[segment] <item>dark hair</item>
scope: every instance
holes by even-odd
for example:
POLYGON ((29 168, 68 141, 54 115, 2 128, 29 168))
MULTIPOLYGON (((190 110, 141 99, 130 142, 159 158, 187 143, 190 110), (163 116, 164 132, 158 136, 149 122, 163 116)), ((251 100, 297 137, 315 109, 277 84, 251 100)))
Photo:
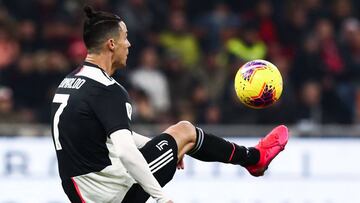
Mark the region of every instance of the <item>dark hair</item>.
POLYGON ((100 49, 100 46, 103 42, 112 37, 117 38, 120 27, 119 28, 119 23, 122 19, 120 17, 111 13, 99 11, 94 11, 90 6, 85 6, 84 11, 87 17, 84 23, 83 38, 85 44, 87 48, 89 53, 98 53, 100 49))

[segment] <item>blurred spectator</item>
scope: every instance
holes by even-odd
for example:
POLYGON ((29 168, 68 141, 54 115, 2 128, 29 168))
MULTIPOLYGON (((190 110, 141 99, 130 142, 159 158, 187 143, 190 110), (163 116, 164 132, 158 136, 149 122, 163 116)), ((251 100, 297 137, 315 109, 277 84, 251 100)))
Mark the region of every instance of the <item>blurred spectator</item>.
POLYGON ((0 51, 1 55, 0 60, 0 71, 7 68, 14 63, 20 51, 20 47, 19 44, 17 37, 17 31, 11 19, 8 19, 8 22, 4 22, 0 21, 0 51))
POLYGON ((0 123, 14 123, 23 122, 24 120, 22 116, 14 110, 14 104, 12 95, 13 93, 11 89, 9 88, 0 86, 0 123))
POLYGON ((84 42, 81 40, 83 39, 75 38, 73 39, 72 39, 67 50, 67 54, 68 56, 72 67, 75 67, 82 64, 86 56, 87 52, 84 42))
POLYGON ((37 33, 37 29, 34 21, 30 20, 24 20, 20 22, 19 23, 18 27, 19 29, 19 33, 21 33, 21 35, 19 35, 20 44, 23 52, 32 52, 40 48, 40 46, 38 40, 39 33, 37 33))
POLYGON ((327 9, 326 11, 326 7, 323 5, 322 4, 322 0, 305 0, 301 2, 305 9, 307 14, 307 18, 309 26, 313 26, 313 22, 314 23, 320 18, 329 15, 327 9))
POLYGON ((148 8, 146 4, 146 1, 142 0, 127 0, 121 3, 118 7, 118 11, 126 23, 128 29, 131 34, 129 37, 135 36, 139 37, 145 34, 151 27, 153 19, 153 15, 148 8))
POLYGON ((34 63, 33 54, 22 54, 19 58, 17 63, 15 67, 8 70, 4 83, 11 88, 14 92, 14 100, 15 104, 18 109, 25 109, 34 110, 39 103, 42 103, 41 99, 43 92, 37 88, 42 88, 40 83, 41 81, 38 73, 36 72, 34 63))
POLYGON ((292 68, 290 75, 292 81, 295 86, 296 90, 299 91, 304 81, 314 80, 317 81, 322 81, 324 77, 325 72, 325 68, 321 58, 321 51, 319 38, 312 34, 308 34, 302 42, 302 46, 299 49, 293 61, 292 68))
POLYGON ((32 111, 28 109, 16 109, 13 98, 13 92, 10 88, 1 86, 0 89, 0 123, 29 123, 35 121, 34 115, 32 111))
POLYGON ((141 62, 139 66, 131 73, 130 78, 132 85, 137 87, 145 91, 149 98, 151 105, 157 113, 164 113, 169 109, 170 105, 169 87, 167 79, 163 72, 160 71, 158 65, 158 58, 156 50, 152 47, 147 47, 142 51, 141 58, 141 62))
POLYGON ((255 24, 253 23, 249 23, 245 25, 244 25, 240 31, 241 33, 239 37, 234 37, 229 39, 226 43, 226 47, 228 52, 237 60, 239 60, 243 62, 256 59, 264 59, 266 55, 267 51, 267 48, 263 41, 259 38, 259 33, 257 28, 255 24))
MULTIPOLYGON (((343 102, 348 106, 348 110, 352 118, 355 118, 357 105, 356 100, 360 87, 360 27, 360 23, 358 19, 353 18, 349 18, 343 22, 341 33, 342 37, 342 47, 341 51, 344 59, 344 62, 347 68, 347 77, 348 81, 345 83, 339 85, 341 85, 338 89, 340 98, 342 98, 343 102)), ((349 121, 352 122, 353 120, 349 121)))
POLYGON ((321 57, 326 69, 326 72, 331 75, 336 77, 341 75, 342 74, 346 71, 345 68, 346 68, 339 49, 337 40, 334 32, 334 28, 330 21, 327 19, 322 18, 318 21, 315 26, 315 31, 319 40, 321 49, 321 57))
POLYGON ((309 25, 307 11, 304 7, 303 3, 300 0, 299 2, 295 1, 290 1, 286 3, 282 14, 281 20, 279 23, 279 38, 281 42, 287 50, 287 56, 292 57, 295 53, 296 49, 301 46, 301 41, 305 35, 309 33, 309 25))
POLYGON ((203 66, 202 67, 197 69, 194 73, 195 74, 195 78, 202 83, 208 95, 208 99, 213 102, 218 102, 223 94, 223 92, 225 88, 226 80, 228 76, 228 68, 222 64, 219 57, 220 57, 218 53, 208 53, 204 58, 203 66))
MULTIPOLYGON (((185 12, 186 8, 187 10, 188 5, 186 0, 170 0, 169 3, 168 7, 169 11, 168 15, 172 15, 170 13, 175 11, 176 13, 176 11, 185 12)), ((184 13, 185 16, 188 14, 184 13)))
POLYGON ((190 122, 194 123, 198 122, 193 108, 190 102, 186 101, 182 101, 175 110, 175 107, 172 112, 174 113, 172 114, 176 115, 176 118, 173 122, 178 122, 178 120, 186 120, 190 122))
POLYGON ((208 92, 203 84, 199 83, 196 83, 196 84, 192 86, 191 100, 192 108, 194 112, 192 113, 195 115, 196 123, 200 123, 202 124, 206 123, 206 111, 208 107, 210 102, 208 96, 208 92))
MULTIPOLYGON (((116 12, 127 23, 130 41, 133 45, 130 51, 128 66, 133 68, 118 70, 113 77, 128 89, 134 100, 134 121, 138 123, 166 122, 171 123, 183 119, 206 124, 231 123, 235 124, 248 123, 353 123, 360 111, 359 104, 360 74, 360 25, 359 18, 360 2, 353 0, 293 0, 284 2, 271 0, 247 1, 224 1, 210 0, 206 2, 181 0, 164 1, 160 0, 128 0, 119 2, 115 0, 94 0, 87 2, 97 9, 116 12), (274 63, 281 71, 284 81, 284 90, 280 101, 272 107, 258 111, 246 107, 240 103, 234 92, 234 76, 239 67, 246 61, 259 58, 266 59, 274 63), (134 88, 132 84, 139 86, 134 88)), ((84 1, 30 0, 2 0, 0 4, 0 87, 0 119, 24 122, 50 122, 48 114, 53 92, 63 77, 73 69, 82 64, 86 51, 82 38, 83 6, 84 1)))
POLYGON ((183 12, 179 11, 175 11, 170 14, 169 19, 169 29, 162 32, 159 36, 159 40, 160 44, 166 53, 174 53, 178 55, 183 62, 186 68, 190 69, 194 67, 199 61, 200 55, 200 51, 198 46, 198 42, 194 35, 188 31, 187 22, 183 12))
POLYGON ((2 115, 0 118, 4 119, 4 118, 8 119, 8 116, 11 116, 12 111, 14 107, 12 99, 12 93, 11 89, 4 87, 0 87, 0 111, 2 115))
POLYGON ((217 124, 221 123, 222 115, 221 109, 216 102, 212 102, 209 98, 209 93, 210 93, 205 85, 201 83, 198 83, 193 86, 192 96, 191 94, 192 113, 194 114, 195 122, 199 124, 217 124))
POLYGON ((257 3, 256 8, 256 22, 258 23, 259 29, 259 34, 261 39, 267 44, 271 44, 279 42, 278 41, 278 37, 277 30, 272 14, 273 16, 273 8, 271 2, 267 0, 262 0, 257 3))
POLYGON ((182 62, 181 57, 173 53, 169 53, 164 60, 164 69, 168 82, 169 80, 169 85, 170 99, 173 111, 177 112, 176 111, 177 108, 181 108, 181 106, 185 104, 188 99, 190 98, 192 87, 194 83, 194 79, 191 74, 189 70, 185 68, 184 64, 182 62))
POLYGON ((203 50, 210 51, 215 51, 222 47, 222 42, 221 38, 227 31, 235 29, 240 26, 240 21, 238 17, 233 13, 231 11, 227 4, 223 3, 219 3, 215 5, 214 9, 204 15, 200 17, 196 24, 197 24, 200 31, 200 35, 202 39, 202 44, 203 50))
POLYGON ((222 122, 222 114, 221 109, 218 105, 212 104, 213 105, 209 105, 205 112, 205 117, 204 115, 205 120, 204 123, 209 124, 221 124, 222 122))
POLYGON ((56 49, 62 51, 66 51, 72 35, 72 30, 71 26, 67 23, 67 19, 63 19, 57 18, 58 19, 50 20, 48 21, 43 24, 43 31, 42 29, 43 40, 44 40, 42 44, 44 48, 51 49, 56 49))
POLYGON ((117 6, 116 11, 124 20, 126 23, 129 34, 128 35, 129 40, 133 45, 131 48, 131 52, 134 58, 128 58, 131 60, 127 63, 130 65, 136 64, 137 62, 133 60, 136 59, 139 54, 141 50, 141 45, 147 43, 147 38, 148 32, 152 27, 154 19, 153 13, 148 9, 146 0, 126 0, 117 6))
POLYGON ((356 84, 358 86, 360 86, 360 22, 359 20, 354 18, 350 18, 350 19, 345 20, 342 26, 341 33, 342 41, 342 48, 341 52, 343 53, 345 63, 349 70, 349 76, 352 82, 356 84))
POLYGON ((149 98, 145 91, 136 88, 132 88, 131 90, 130 88, 129 94, 131 97, 134 103, 133 108, 133 114, 132 121, 135 123, 154 123, 158 117, 158 116, 155 112, 153 107, 152 106, 149 98))
POLYGON ((352 86, 349 82, 349 67, 347 67, 345 62, 341 53, 340 47, 335 34, 334 26, 329 19, 320 19, 316 24, 316 32, 320 42, 321 52, 321 57, 324 64, 325 70, 325 82, 324 87, 327 93, 333 97, 338 98, 338 109, 343 110, 335 112, 330 106, 325 105, 327 112, 332 112, 336 115, 333 116, 338 119, 334 119, 330 122, 351 122, 353 118, 354 102, 355 98, 354 91, 352 86))
POLYGON ((340 30, 340 27, 344 20, 353 16, 353 8, 354 8, 351 0, 334 0, 332 4, 332 22, 336 30, 340 30))
POLYGON ((319 124, 321 123, 323 118, 322 114, 321 103, 321 97, 322 93, 321 84, 317 82, 313 81, 308 81, 303 84, 303 85, 300 93, 298 99, 299 102, 298 107, 296 110, 296 114, 298 119, 299 119, 299 124, 319 124))

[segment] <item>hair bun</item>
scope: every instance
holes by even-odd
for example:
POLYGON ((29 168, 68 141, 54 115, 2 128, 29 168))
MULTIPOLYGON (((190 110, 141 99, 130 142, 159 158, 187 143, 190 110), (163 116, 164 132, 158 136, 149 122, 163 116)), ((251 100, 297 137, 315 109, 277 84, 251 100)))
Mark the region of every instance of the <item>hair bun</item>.
POLYGON ((95 14, 93 9, 89 6, 88 5, 84 7, 84 12, 85 12, 87 17, 90 18, 92 18, 94 15, 95 14))

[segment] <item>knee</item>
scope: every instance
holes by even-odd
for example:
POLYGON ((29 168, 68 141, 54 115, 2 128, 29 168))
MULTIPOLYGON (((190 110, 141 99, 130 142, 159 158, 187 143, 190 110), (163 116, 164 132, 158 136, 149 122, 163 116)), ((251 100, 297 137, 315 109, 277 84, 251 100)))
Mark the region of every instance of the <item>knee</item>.
POLYGON ((195 127, 191 122, 187 121, 181 121, 176 124, 169 127, 165 132, 171 135, 184 140, 187 142, 194 142, 195 144, 196 138, 196 132, 195 127))
POLYGON ((195 129, 195 127, 191 122, 184 120, 182 121, 180 121, 176 124, 174 125, 177 126, 179 128, 181 128, 185 131, 191 131, 195 129))

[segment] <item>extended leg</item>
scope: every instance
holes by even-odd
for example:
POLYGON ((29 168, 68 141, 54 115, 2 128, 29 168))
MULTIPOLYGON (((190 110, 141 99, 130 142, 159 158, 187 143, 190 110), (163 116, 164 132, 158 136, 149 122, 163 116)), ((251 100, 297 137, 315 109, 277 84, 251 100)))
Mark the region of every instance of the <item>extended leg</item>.
POLYGON ((238 164, 244 166, 254 165, 258 162, 259 158, 259 151, 255 148, 247 148, 225 140, 225 139, 206 133, 201 129, 194 126, 189 122, 185 121, 182 121, 168 128, 165 133, 169 134, 174 137, 178 145, 178 154, 179 160, 185 155, 183 154, 188 154, 193 157, 199 160, 204 161, 214 161, 226 163, 238 164))
POLYGON ((175 139, 178 146, 178 155, 179 161, 186 154, 203 161, 217 161, 219 162, 237 164, 246 167, 251 174, 255 176, 259 176, 263 174, 274 157, 283 150, 287 142, 288 136, 288 132, 286 126, 279 126, 272 131, 256 146, 247 148, 225 140, 219 137, 206 133, 202 129, 194 127, 190 122, 182 121, 168 128, 165 133, 169 134, 175 139))

